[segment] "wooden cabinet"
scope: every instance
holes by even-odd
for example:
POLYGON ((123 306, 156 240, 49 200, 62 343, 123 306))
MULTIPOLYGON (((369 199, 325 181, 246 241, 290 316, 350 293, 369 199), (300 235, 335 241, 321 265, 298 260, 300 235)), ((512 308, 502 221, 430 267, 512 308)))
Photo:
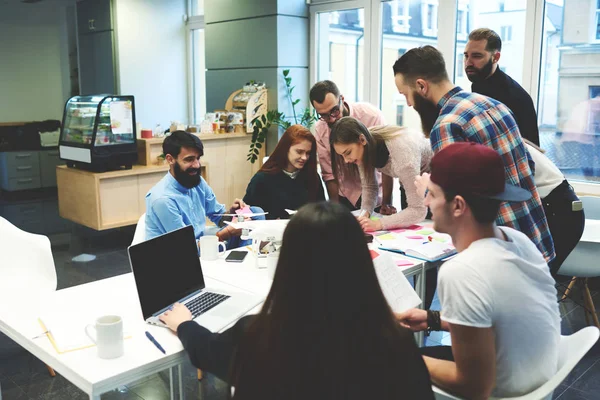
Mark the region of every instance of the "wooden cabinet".
MULTIPOLYGON (((96 230, 102 230, 137 224, 139 218, 145 211, 145 197, 147 193, 159 180, 163 178, 168 170, 168 166, 146 166, 134 165, 132 169, 99 173, 61 166, 56 168, 58 188, 59 213, 61 217, 96 230)), ((206 167, 201 170, 201 174, 206 178, 206 167)))
MULTIPOLYGON (((102 230, 136 224, 140 216, 145 212, 145 195, 165 174, 169 167, 165 165, 134 165, 131 170, 114 171, 102 173, 97 173, 61 166, 56 169, 57 173, 59 208, 60 216, 93 229, 102 230)), ((260 167, 264 152, 264 147, 256 163, 252 164, 246 160, 251 136, 246 134, 206 134, 198 135, 204 144, 204 155, 201 160, 201 174, 215 193, 217 201, 229 207, 235 198, 243 198, 249 181, 260 167)), ((162 138, 143 140, 144 146, 151 146, 150 153, 155 152, 162 148, 162 138)), ((156 156, 147 156, 148 162, 156 163, 156 156)), ((140 160, 147 158, 140 156, 140 160)))

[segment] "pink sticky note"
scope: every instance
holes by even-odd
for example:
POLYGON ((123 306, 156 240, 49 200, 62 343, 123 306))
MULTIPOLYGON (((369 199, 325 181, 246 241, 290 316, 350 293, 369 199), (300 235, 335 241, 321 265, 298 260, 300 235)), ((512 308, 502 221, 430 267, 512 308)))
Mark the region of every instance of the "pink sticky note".
POLYGON ((406 260, 397 260, 396 263, 396 265, 401 267, 402 266, 410 266, 414 265, 414 263, 410 261, 406 260))
POLYGON ((379 255, 380 254, 373 250, 370 250, 370 254, 372 258, 373 259, 377 258, 379 255))
POLYGON ((398 228, 400 229, 395 229, 389 230, 389 232, 394 233, 401 233, 406 231, 406 229, 398 228))
POLYGON ((423 236, 413 235, 409 236, 405 236, 409 239, 415 239, 422 240, 423 238, 423 236))
POLYGON ((239 209, 235 210, 236 214, 248 214, 252 212, 249 206, 246 206, 246 207, 239 209))

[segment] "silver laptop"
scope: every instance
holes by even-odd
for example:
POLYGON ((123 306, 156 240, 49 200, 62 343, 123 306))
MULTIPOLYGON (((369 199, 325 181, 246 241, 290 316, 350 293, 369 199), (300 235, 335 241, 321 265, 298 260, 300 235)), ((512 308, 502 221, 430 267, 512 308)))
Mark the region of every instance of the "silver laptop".
POLYGON ((231 292, 206 288, 199 258, 193 227, 187 226, 182 228, 129 247, 128 252, 131 266, 135 280, 143 314, 146 322, 157 325, 166 326, 157 318, 176 302, 186 305, 192 313, 196 322, 213 332, 217 332, 234 322, 253 308, 264 301, 264 297, 245 292, 231 292))

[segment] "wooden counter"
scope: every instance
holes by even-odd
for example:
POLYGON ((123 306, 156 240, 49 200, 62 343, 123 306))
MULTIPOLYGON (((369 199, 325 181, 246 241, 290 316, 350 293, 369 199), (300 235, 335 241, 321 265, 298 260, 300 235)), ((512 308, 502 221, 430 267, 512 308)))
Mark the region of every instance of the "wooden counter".
MULTIPOLYGON (((60 216, 93 229, 102 230, 137 224, 139 218, 145 211, 145 195, 165 174, 168 169, 168 164, 156 165, 156 156, 162 153, 162 144, 164 137, 163 138, 138 139, 138 150, 144 149, 148 150, 147 154, 138 152, 140 163, 147 161, 149 165, 134 165, 131 170, 125 170, 97 173, 61 166, 57 167, 57 178, 60 216)), ((201 174, 215 193, 217 201, 229 208, 235 198, 243 198, 248 184, 253 175, 260 169, 265 152, 263 146, 256 162, 252 164, 246 160, 252 134, 198 134, 204 145, 204 155, 201 159, 201 174)))
MULTIPOLYGON (((145 211, 145 195, 165 174, 168 170, 168 164, 157 166, 150 166, 134 165, 132 169, 100 173, 96 173, 75 168, 69 168, 62 166, 57 167, 58 202, 60 216, 64 218, 96 230, 102 230, 137 224, 139 218, 145 211)), ((202 177, 207 178, 207 167, 205 162, 201 170, 202 177)))

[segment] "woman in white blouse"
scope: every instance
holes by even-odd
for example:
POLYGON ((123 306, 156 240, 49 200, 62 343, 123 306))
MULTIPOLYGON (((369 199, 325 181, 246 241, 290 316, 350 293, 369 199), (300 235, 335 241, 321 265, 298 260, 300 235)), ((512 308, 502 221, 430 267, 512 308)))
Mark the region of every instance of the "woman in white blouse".
POLYGON ((547 218, 550 231, 554 242, 556 257, 549 265, 551 272, 556 273, 564 261, 578 243, 584 230, 585 218, 581 202, 560 170, 544 155, 544 151, 528 140, 523 139, 530 154, 535 164, 534 180, 547 218))
POLYGON ((409 226, 422 221, 427 216, 427 208, 424 204, 424 198, 418 194, 414 181, 416 176, 429 171, 429 163, 433 155, 430 144, 421 132, 397 126, 377 126, 368 128, 359 121, 351 117, 343 117, 334 124, 331 130, 330 139, 333 171, 336 177, 353 173, 353 169, 347 167, 351 164, 357 164, 362 186, 361 225, 365 231, 372 231, 409 226), (378 186, 375 176, 376 170, 393 178, 398 178, 401 186, 405 189, 408 207, 396 214, 385 216, 375 222, 369 218, 376 205, 378 186))

